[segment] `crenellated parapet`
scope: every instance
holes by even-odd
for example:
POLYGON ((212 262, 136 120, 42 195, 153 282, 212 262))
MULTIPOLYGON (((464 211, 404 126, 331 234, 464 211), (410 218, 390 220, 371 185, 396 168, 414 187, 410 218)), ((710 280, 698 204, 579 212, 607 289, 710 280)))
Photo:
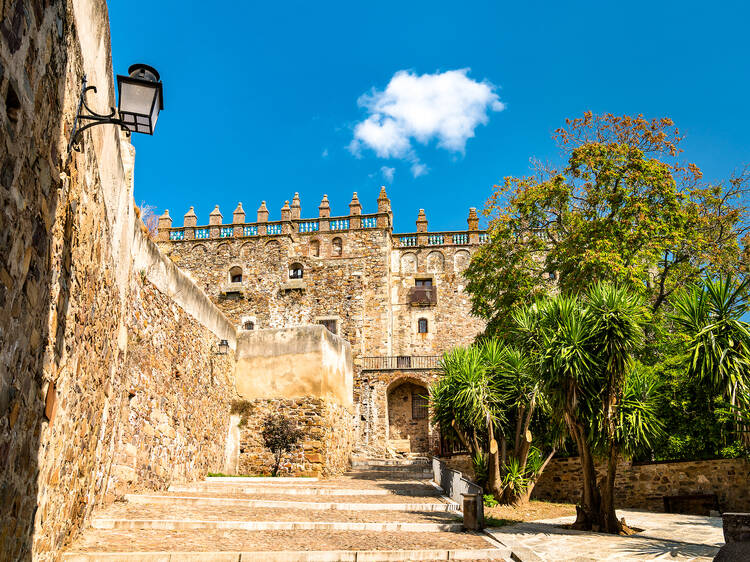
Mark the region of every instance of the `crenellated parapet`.
POLYGON ((467 246, 481 244, 486 240, 487 233, 479 230, 476 209, 472 208, 467 219, 468 229, 463 231, 429 232, 427 218, 424 210, 420 208, 416 223, 417 231, 413 233, 396 234, 392 232, 393 218, 390 201, 383 186, 377 199, 377 213, 363 213, 363 207, 355 191, 349 205, 349 215, 332 216, 329 199, 325 194, 319 206, 318 218, 303 218, 300 195, 296 192, 290 203, 287 199, 280 211, 280 220, 269 220, 270 213, 264 200, 258 209, 256 222, 246 222, 246 215, 240 201, 233 212, 231 224, 225 225, 218 204, 210 214, 208 226, 199 226, 193 206, 184 216, 183 226, 173 227, 168 211, 159 219, 159 240, 176 242, 193 240, 274 236, 310 235, 320 233, 343 233, 365 230, 385 230, 391 234, 394 248, 452 245, 467 246))

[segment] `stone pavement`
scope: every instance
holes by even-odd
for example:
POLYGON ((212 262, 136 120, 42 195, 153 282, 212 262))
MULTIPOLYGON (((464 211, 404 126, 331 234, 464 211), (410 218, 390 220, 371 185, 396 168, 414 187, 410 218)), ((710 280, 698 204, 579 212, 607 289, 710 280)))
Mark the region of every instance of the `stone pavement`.
POLYGON ((488 529, 489 533, 513 551, 513 555, 524 562, 541 561, 657 560, 712 560, 723 543, 722 521, 720 517, 707 517, 677 514, 652 513, 618 509, 618 517, 624 517, 629 526, 643 529, 643 531, 627 537, 560 529, 560 525, 572 523, 575 517, 566 517, 522 523, 499 528, 488 529))
POLYGON ((423 460, 393 461, 355 462, 355 470, 336 480, 248 478, 208 478, 202 482, 172 487, 164 493, 132 494, 94 514, 90 528, 62 555, 65 561, 185 561, 312 560, 323 561, 356 560, 510 560, 510 551, 484 534, 463 531, 458 507, 427 480, 429 465, 423 460))

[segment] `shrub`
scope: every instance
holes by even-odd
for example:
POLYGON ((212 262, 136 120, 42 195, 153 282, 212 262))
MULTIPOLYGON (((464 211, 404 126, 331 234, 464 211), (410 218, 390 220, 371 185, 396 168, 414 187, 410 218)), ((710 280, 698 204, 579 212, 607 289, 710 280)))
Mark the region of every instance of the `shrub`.
POLYGON ((275 462, 272 472, 272 476, 277 476, 283 456, 294 448, 305 436, 305 432, 297 427, 295 422, 291 418, 287 417, 282 414, 271 414, 264 419, 261 434, 265 446, 273 453, 275 462))

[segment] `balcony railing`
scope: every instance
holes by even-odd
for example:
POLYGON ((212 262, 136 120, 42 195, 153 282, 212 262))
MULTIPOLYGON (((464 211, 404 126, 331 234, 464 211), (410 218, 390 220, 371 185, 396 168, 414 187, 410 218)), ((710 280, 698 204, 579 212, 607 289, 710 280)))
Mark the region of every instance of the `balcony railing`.
POLYGON ((437 288, 432 286, 417 286, 409 288, 408 299, 409 303, 414 306, 432 306, 437 304, 437 288))
POLYGON ((385 356, 363 357, 363 370, 380 370, 423 369, 438 369, 442 356, 436 355, 434 356, 385 356))

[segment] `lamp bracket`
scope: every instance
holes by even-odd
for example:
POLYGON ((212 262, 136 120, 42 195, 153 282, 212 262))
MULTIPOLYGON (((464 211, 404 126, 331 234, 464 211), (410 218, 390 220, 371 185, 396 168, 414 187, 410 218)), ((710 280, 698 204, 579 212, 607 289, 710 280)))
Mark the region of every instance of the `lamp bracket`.
POLYGON ((96 112, 89 107, 87 103, 86 96, 87 92, 92 91, 96 93, 98 89, 94 86, 88 86, 86 77, 84 74, 76 117, 74 121, 73 130, 68 149, 68 154, 73 149, 79 152, 81 151, 81 145, 82 133, 86 130, 97 125, 108 124, 114 124, 119 126, 126 134, 126 136, 130 136, 130 130, 122 120, 116 117, 116 110, 111 106, 109 114, 104 115, 96 112), (92 121, 79 128, 79 122, 84 120, 92 121))

